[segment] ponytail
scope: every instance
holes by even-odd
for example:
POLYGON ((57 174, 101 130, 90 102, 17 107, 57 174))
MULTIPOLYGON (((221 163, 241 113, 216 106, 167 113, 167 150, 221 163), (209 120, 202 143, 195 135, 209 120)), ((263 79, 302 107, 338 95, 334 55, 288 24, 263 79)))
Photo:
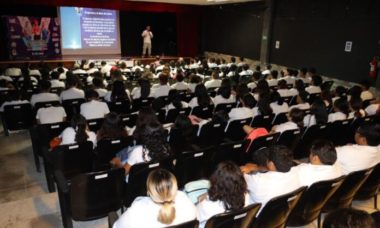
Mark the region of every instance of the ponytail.
POLYGON ((78 116, 74 116, 71 121, 71 127, 75 130, 76 134, 75 137, 75 141, 78 143, 86 142, 88 138, 87 132, 86 131, 87 127, 87 123, 85 118, 81 115, 76 115, 78 116))
POLYGON ((175 218, 176 214, 176 212, 173 201, 165 201, 167 202, 163 202, 161 207, 159 211, 158 217, 158 221, 164 224, 171 224, 175 218))

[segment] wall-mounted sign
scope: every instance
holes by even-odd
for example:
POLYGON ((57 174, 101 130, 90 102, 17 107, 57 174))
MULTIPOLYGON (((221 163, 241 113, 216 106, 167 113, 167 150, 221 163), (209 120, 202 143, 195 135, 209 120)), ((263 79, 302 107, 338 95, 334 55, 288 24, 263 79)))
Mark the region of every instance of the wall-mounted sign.
POLYGON ((352 41, 346 41, 345 48, 345 52, 351 52, 352 48, 352 43, 353 45, 352 41))

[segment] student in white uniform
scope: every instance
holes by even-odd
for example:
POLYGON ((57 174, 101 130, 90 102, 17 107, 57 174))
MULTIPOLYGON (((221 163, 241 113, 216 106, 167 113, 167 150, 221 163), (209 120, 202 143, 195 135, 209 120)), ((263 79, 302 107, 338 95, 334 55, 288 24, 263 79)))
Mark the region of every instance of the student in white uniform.
POLYGON ((322 124, 326 124, 328 120, 328 114, 326 106, 324 101, 320 99, 316 99, 310 108, 310 114, 307 114, 304 118, 304 127, 309 127, 318 124, 318 125, 322 124))
POLYGON ((278 92, 275 91, 271 93, 271 101, 270 106, 272 110, 275 115, 282 113, 286 113, 289 111, 289 107, 288 105, 280 95, 278 92))
POLYGON ((292 96, 289 91, 286 81, 283 79, 278 81, 278 87, 277 91, 281 96, 282 97, 288 97, 292 96))
POLYGON ((138 86, 134 87, 131 93, 131 96, 133 100, 141 98, 145 98, 144 99, 152 96, 150 82, 148 79, 143 78, 139 78, 137 82, 138 86))
POLYGON ((106 95, 108 91, 107 90, 106 88, 105 90, 105 86, 103 82, 103 78, 98 77, 94 77, 92 81, 93 86, 94 90, 98 93, 100 98, 104 98, 106 95))
POLYGON ((200 106, 204 107, 212 104, 212 100, 207 91, 206 87, 202 84, 198 84, 195 88, 195 97, 191 99, 189 103, 189 107, 193 108, 199 106, 200 106))
POLYGON ((264 94, 259 95, 259 98, 256 107, 253 108, 253 117, 255 117, 259 115, 270 115, 274 112, 273 111, 270 105, 271 103, 270 94, 268 94, 264 93, 264 94))
POLYGON ((289 193, 301 187, 296 169, 292 168, 293 162, 291 154, 293 153, 285 146, 272 146, 264 149, 263 153, 268 153, 267 164, 262 171, 259 166, 252 164, 248 164, 240 168, 245 173, 245 177, 247 184, 251 203, 261 203, 263 208, 269 200, 275 197, 289 193), (260 172, 251 173, 258 170, 260 172))
POLYGON ((159 84, 156 84, 152 86, 152 93, 155 98, 164 96, 168 96, 168 94, 171 88, 168 84, 169 76, 168 74, 161 73, 159 76, 159 84))
POLYGON ((64 82, 59 80, 59 75, 60 75, 57 71, 53 71, 51 74, 51 81, 50 79, 51 84, 51 88, 65 88, 65 84, 64 82))
POLYGON ((233 108, 229 113, 229 121, 245 119, 254 117, 254 112, 252 108, 253 108, 256 103, 256 102, 253 96, 249 93, 246 93, 240 100, 242 107, 233 108))
POLYGON ((176 84, 175 82, 172 86, 171 84, 171 89, 182 90, 188 90, 189 88, 187 83, 185 82, 184 81, 184 77, 183 73, 180 73, 176 75, 176 84))
POLYGON ((372 92, 370 92, 370 82, 365 80, 360 83, 361 85, 362 91, 360 96, 363 101, 370 100, 374 99, 375 98, 372 92))
POLYGON ((337 178, 343 175, 340 167, 337 162, 337 155, 336 150, 333 143, 329 141, 325 140, 316 140, 312 145, 310 151, 309 159, 309 163, 302 163, 296 167, 299 178, 300 184, 303 186, 309 186, 316 182, 333 179, 337 178))
POLYGON ((91 141, 93 144, 93 146, 95 149, 97 141, 96 138, 96 134, 88 129, 87 123, 85 118, 81 115, 77 115, 72 117, 71 121, 70 126, 65 129, 60 135, 59 137, 62 140, 60 145, 79 144, 87 141, 91 141))
POLYGON ((94 90, 90 90, 86 92, 86 97, 87 101, 86 103, 82 103, 80 107, 80 114, 86 118, 86 120, 96 119, 100 118, 104 118, 110 111, 107 104, 98 100, 99 98, 99 94, 94 90))
POLYGON ((216 169, 213 173, 210 178, 210 187, 207 196, 197 204, 197 218, 200 223, 199 227, 203 228, 207 222, 208 219, 217 214, 224 213, 225 211, 238 210, 243 208, 249 205, 249 197, 247 188, 247 184, 242 173, 239 168, 236 164, 230 161, 224 161, 226 162, 219 163, 216 169))
POLYGON ((348 116, 348 119, 362 118, 366 116, 366 113, 363 108, 362 110, 363 104, 362 99, 359 97, 351 97, 351 98, 349 102, 350 107, 351 111, 348 116))
POLYGON ((222 80, 219 79, 219 72, 217 71, 213 71, 211 75, 211 80, 210 80, 206 82, 205 81, 205 86, 207 89, 212 88, 217 88, 221 86, 222 80))
POLYGON ((213 99, 213 102, 216 107, 218 104, 235 103, 236 101, 236 96, 232 94, 231 93, 231 87, 228 85, 224 85, 226 86, 222 86, 218 89, 217 94, 213 99))
POLYGON ((66 121, 66 117, 67 117, 66 113, 63 107, 59 106, 53 106, 44 108, 46 107, 39 108, 36 115, 36 119, 38 124, 48 124, 64 122, 66 121))
POLYGON ((14 65, 10 65, 5 71, 5 75, 13 77, 18 77, 22 75, 22 73, 21 69, 17 67, 14 65))
POLYGON ((304 112, 301 110, 297 108, 294 108, 290 110, 288 118, 289 120, 288 122, 273 126, 272 131, 273 132, 277 132, 282 133, 288 130, 302 129, 303 128, 303 124, 304 112))
POLYGON ((324 218, 323 224, 323 228, 344 228, 342 227, 349 228, 378 228, 379 226, 379 212, 374 212, 371 214, 364 210, 348 207, 350 208, 342 208, 334 210, 328 213, 324 218))
POLYGON ((143 197, 137 197, 132 204, 122 216, 114 223, 113 228, 131 228, 154 227, 161 227, 172 226, 187 222, 196 219, 196 209, 194 205, 186 195, 186 194, 178 190, 177 181, 174 175, 167 170, 159 168, 152 171, 149 175, 146 182, 147 188, 147 196, 143 197))
POLYGON ((364 126, 360 127, 356 132, 355 136, 355 140, 356 144, 352 145, 348 145, 336 148, 337 152, 337 161, 341 166, 344 174, 372 167, 380 162, 380 125, 376 124, 378 125, 364 126))
POLYGON ((105 61, 101 61, 101 67, 100 72, 107 77, 110 77, 112 66, 110 65, 105 61))
POLYGON ((333 122, 341 120, 345 120, 347 119, 350 112, 350 109, 349 104, 346 98, 345 97, 337 99, 334 103, 334 113, 329 114, 328 117, 328 122, 332 123, 333 122))
POLYGON ((310 104, 306 101, 308 101, 308 98, 309 94, 307 92, 303 91, 304 92, 300 92, 298 96, 296 98, 297 105, 293 105, 289 108, 290 110, 294 108, 298 108, 302 110, 306 110, 310 109, 310 104))
POLYGON ((269 87, 276 87, 278 84, 278 71, 276 70, 272 70, 274 71, 271 71, 270 75, 268 75, 266 79, 268 83, 269 87))
POLYGON ((43 81, 40 82, 40 93, 32 95, 30 101, 33 106, 37 103, 40 102, 58 101, 60 100, 57 94, 53 93, 50 93, 51 83, 48 81, 43 80, 43 81))
POLYGON ((322 80, 321 76, 317 75, 313 75, 312 78, 311 85, 304 89, 310 94, 319 93, 321 93, 322 92, 320 87, 322 84, 323 80, 322 80))
POLYGON ((299 70, 298 79, 303 81, 306 84, 310 84, 311 82, 310 76, 309 78, 307 75, 307 68, 302 68, 299 70))
POLYGON ((172 109, 178 109, 187 108, 189 107, 187 103, 183 101, 181 101, 181 97, 177 90, 173 89, 169 91, 168 100, 168 104, 166 106, 166 110, 168 111, 172 109))
POLYGON ((125 87, 124 82, 119 80, 117 80, 113 82, 112 87, 112 91, 108 91, 104 98, 106 102, 112 102, 126 100, 130 100, 130 98, 128 92, 129 92, 125 87))
POLYGON ((65 100, 72 99, 84 99, 85 97, 84 91, 80 89, 77 88, 79 81, 78 77, 77 76, 72 74, 69 72, 67 72, 66 77, 66 85, 67 89, 61 92, 60 97, 61 102, 65 100))

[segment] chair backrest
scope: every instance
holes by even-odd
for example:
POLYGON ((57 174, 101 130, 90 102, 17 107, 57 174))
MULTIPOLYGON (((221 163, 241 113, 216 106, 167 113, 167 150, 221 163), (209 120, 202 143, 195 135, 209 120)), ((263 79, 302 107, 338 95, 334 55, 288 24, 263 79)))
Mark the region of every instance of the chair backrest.
POLYGON ((195 140, 198 129, 198 125, 192 125, 191 129, 190 130, 189 135, 185 136, 182 129, 174 128, 176 127, 171 128, 170 132, 169 133, 169 143, 171 147, 175 154, 180 153, 184 151, 189 149, 190 144, 194 142, 195 140))
POLYGON ((197 220, 194 220, 190 221, 176 225, 170 226, 165 228, 198 228, 199 224, 199 221, 197 220))
POLYGON ((250 142, 251 143, 247 146, 246 153, 249 157, 250 158, 255 152, 256 151, 263 147, 269 147, 275 143, 280 135, 280 133, 272 133, 274 134, 270 134, 263 136, 259 137, 250 142))
POLYGON ((327 201, 332 195, 341 185, 345 177, 344 176, 331 180, 317 182, 313 184, 302 194, 301 198, 293 210, 290 214, 287 222, 287 226, 303 226, 308 224, 317 219, 323 207, 327 201))
POLYGON ((87 124, 90 130, 91 131, 95 133, 100 129, 104 121, 104 118, 100 118, 96 119, 93 119, 87 120, 87 124))
POLYGON ((181 98, 181 100, 187 102, 187 103, 191 101, 191 99, 195 96, 194 93, 183 93, 185 94, 180 94, 181 98))
POLYGON ((202 126, 199 133, 198 138, 201 145, 216 145, 220 143, 224 138, 225 134, 224 130, 225 130, 226 123, 216 122, 210 122, 203 125, 202 126))
POLYGON ((340 146, 344 145, 348 143, 350 137, 349 134, 350 133, 349 129, 351 121, 352 120, 344 120, 340 121, 336 121, 332 123, 328 123, 327 125, 326 132, 326 137, 336 145, 334 146, 340 146))
POLYGON ((27 103, 27 104, 10 105, 6 105, 4 108, 4 112, 2 116, 4 127, 8 130, 17 130, 26 129, 30 128, 33 124, 33 120, 34 118, 31 105, 27 103))
POLYGON ((368 199, 376 195, 377 195, 378 192, 380 187, 380 163, 376 165, 373 170, 369 176, 364 182, 361 186, 356 193, 354 198, 357 199, 368 199))
POLYGON ((372 120, 372 117, 368 116, 360 118, 355 118, 350 124, 348 132, 349 136, 348 142, 351 143, 355 143, 355 141, 354 137, 356 132, 358 128, 362 126, 371 124, 372 120))
POLYGON ((58 101, 48 101, 46 102, 39 102, 35 103, 34 108, 35 112, 36 111, 40 108, 44 107, 45 108, 55 106, 60 105, 60 102, 58 101))
POLYGON ((122 114, 121 119, 123 126, 126 126, 131 128, 135 126, 136 125, 137 117, 138 119, 138 114, 134 113, 133 114, 129 114, 123 115, 122 114))
POLYGON ((321 94, 319 93, 312 93, 314 94, 310 94, 308 98, 308 103, 310 104, 314 103, 314 102, 316 99, 321 97, 321 94))
POLYGON ((125 137, 127 138, 107 139, 103 139, 97 142, 97 146, 95 151, 96 153, 96 164, 98 165, 107 164, 115 157, 118 152, 127 147, 133 143, 133 137, 125 137))
POLYGON ((289 215, 298 202, 302 194, 306 189, 308 187, 302 187, 294 191, 274 198, 267 202, 265 206, 262 209, 260 213, 254 221, 252 226, 255 228, 263 227, 280 228, 285 227, 286 222, 289 215))
POLYGON ((209 176, 211 166, 209 166, 214 147, 210 147, 202 149, 182 152, 176 156, 178 156, 176 162, 175 169, 175 173, 180 188, 181 187, 188 182, 204 178, 209 176))
POLYGON ((146 181, 149 174, 152 170, 159 168, 163 168, 170 171, 173 169, 173 159, 172 157, 168 157, 159 161, 153 161, 145 163, 139 163, 132 166, 129 173, 127 188, 127 195, 126 204, 128 205, 133 202, 134 199, 139 196, 145 196, 147 192, 146 185, 146 181))
POLYGON ((284 123, 288 121, 287 113, 279 113, 277 114, 276 114, 273 120, 272 125, 272 126, 277 125, 284 123))
POLYGON ((211 159, 212 163, 212 167, 215 167, 221 162, 229 160, 235 162, 235 163, 240 165, 241 161, 241 155, 245 153, 245 151, 246 147, 249 142, 248 140, 239 140, 241 141, 229 142, 220 144, 214 152, 211 159))
POLYGON ((83 221, 107 216, 109 212, 116 211, 120 209, 123 205, 124 181, 124 169, 122 168, 105 171, 79 174, 71 179, 70 190, 70 202, 72 217, 74 220, 83 221))
POLYGON ((252 118, 246 118, 248 119, 234 120, 229 122, 226 127, 225 132, 226 137, 231 139, 234 140, 239 140, 244 139, 244 138, 246 135, 245 131, 243 130, 243 126, 246 125, 248 125, 249 126, 252 120, 252 118))
POLYGON ((64 129, 68 126, 68 122, 58 122, 60 123, 45 124, 41 124, 37 126, 37 131, 39 139, 40 142, 42 143, 41 146, 48 146, 51 139, 60 135, 64 129))
POLYGON ((81 98, 79 99, 70 99, 64 100, 62 101, 62 105, 64 108, 67 115, 67 119, 70 120, 72 116, 73 116, 80 113, 80 108, 81 104, 85 102, 85 100, 81 98))
POLYGON ((224 103, 216 105, 215 110, 214 108, 214 112, 222 111, 226 111, 224 112, 229 113, 235 106, 236 108, 236 103, 224 103))
POLYGON ((206 106, 197 106, 192 109, 191 114, 203 119, 211 118, 213 114, 214 105, 210 105, 206 106))
POLYGON ((205 228, 223 228, 227 227, 232 228, 248 228, 254 219, 259 210, 261 206, 261 204, 252 204, 242 209, 223 213, 212 216, 207 222, 205 226, 205 228))
POLYGON ((150 106, 150 105, 154 99, 155 98, 140 98, 138 99, 134 99, 132 103, 132 111, 134 112, 138 111, 143 107, 150 106))
POLYGON ((302 134, 301 138, 298 143, 294 151, 294 158, 298 159, 308 157, 310 148, 312 144, 315 140, 320 139, 326 138, 326 135, 324 135, 327 125, 314 125, 305 129, 302 134))
POLYGON ((165 121, 165 123, 171 123, 175 122, 176 119, 179 114, 183 114, 187 116, 190 114, 191 108, 182 108, 180 109, 170 109, 167 113, 165 121))
POLYGON ((327 211, 334 210, 337 208, 345 208, 350 207, 354 196, 361 186, 367 179, 373 170, 373 168, 353 172, 347 175, 342 184, 338 189, 330 198, 326 203, 323 209, 323 211, 327 211))
POLYGON ((48 154, 52 157, 52 161, 54 170, 61 170, 64 175, 67 179, 71 179, 75 175, 92 171, 93 157, 93 143, 88 141, 80 144, 64 145, 59 146, 52 151, 48 154))
POLYGON ((301 130, 297 129, 293 129, 295 130, 288 130, 281 133, 277 140, 277 144, 286 146, 293 151, 294 147, 295 148, 299 141, 301 136, 301 130))
POLYGON ((273 114, 269 114, 271 115, 259 115, 254 117, 252 122, 251 125, 252 127, 256 128, 261 127, 265 128, 269 131, 270 131, 272 127, 272 123, 275 115, 273 114))
POLYGON ((124 100, 119 100, 111 102, 107 102, 107 104, 109 108, 110 111, 113 112, 120 114, 126 114, 130 112, 130 103, 129 99, 122 99, 124 100))

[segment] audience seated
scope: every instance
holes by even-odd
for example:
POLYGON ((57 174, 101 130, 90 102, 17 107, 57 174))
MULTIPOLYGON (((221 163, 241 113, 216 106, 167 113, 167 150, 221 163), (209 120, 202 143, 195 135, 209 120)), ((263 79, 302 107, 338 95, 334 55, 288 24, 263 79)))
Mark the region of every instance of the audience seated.
POLYGON ((103 123, 100 129, 98 130, 97 135, 97 141, 99 141, 103 139, 115 139, 124 138, 128 137, 128 133, 127 130, 123 127, 120 116, 115 113, 110 112, 106 115, 104 119, 103 123))
POLYGON ((202 80, 200 76, 193 74, 191 75, 190 76, 190 83, 188 84, 189 88, 189 91, 192 93, 196 92, 195 91, 195 87, 202 82, 202 80))
POLYGON ((328 122, 333 122, 341 120, 345 120, 349 117, 350 109, 349 104, 346 98, 344 97, 337 99, 334 103, 333 107, 334 109, 334 113, 330 113, 328 116, 328 122))
POLYGON ((63 91, 62 92, 60 95, 60 100, 62 101, 72 99, 84 99, 85 97, 84 91, 76 87, 79 85, 79 81, 78 77, 69 71, 69 72, 66 73, 66 87, 67 89, 63 91))
POLYGON ((322 99, 316 99, 310 108, 310 114, 307 114, 304 118, 304 127, 309 127, 318 124, 318 125, 322 124, 326 124, 328 120, 328 114, 326 106, 322 99))
POLYGON ((289 107, 288 105, 280 95, 277 91, 275 91, 271 93, 271 100, 270 107, 272 110, 274 114, 286 113, 289 111, 289 107))
POLYGON ((51 81, 50 79, 51 87, 52 88, 65 88, 65 84, 64 82, 59 80, 59 74, 60 76, 59 72, 55 71, 52 71, 51 76, 51 81))
POLYGON ((205 86, 207 89, 212 88, 217 88, 221 86, 222 80, 219 79, 219 72, 215 70, 215 71, 212 72, 211 76, 211 80, 210 80, 206 82, 205 81, 205 86))
POLYGON ((123 228, 127 227, 131 228, 150 227, 164 227, 170 225, 176 225, 196 219, 196 208, 184 192, 178 191, 177 180, 173 174, 163 169, 156 169, 150 173, 147 179, 147 197, 137 197, 132 204, 122 216, 117 220, 113 226, 113 228, 123 228))
POLYGON ((30 101, 33 106, 37 103, 39 102, 58 101, 60 100, 57 94, 49 92, 51 87, 51 83, 48 81, 41 81, 40 84, 40 93, 32 95, 30 101))
POLYGON ((324 220, 322 228, 365 228, 363 227, 369 228, 373 228, 377 227, 374 220, 371 216, 371 215, 364 211, 352 208, 341 208, 327 214, 324 220))
POLYGON ((175 109, 188 108, 189 106, 186 102, 182 101, 181 102, 181 97, 177 90, 173 89, 169 91, 168 97, 168 101, 166 106, 166 110, 175 109))
POLYGON ((361 98, 357 97, 352 97, 349 102, 350 107, 351 111, 348 116, 348 119, 361 118, 366 116, 366 113, 362 107, 363 107, 363 103, 361 98))
POLYGON ((93 89, 97 92, 100 98, 104 98, 108 92, 106 88, 105 90, 106 85, 104 84, 103 79, 101 76, 95 76, 97 75, 95 72, 94 78, 92 80, 93 89))
POLYGON ((107 92, 107 93, 104 98, 107 102, 112 102, 126 100, 130 100, 129 92, 130 91, 126 89, 124 84, 122 81, 118 80, 117 80, 113 82, 112 87, 112 91, 107 92))
POLYGON ((59 138, 61 138, 61 145, 79 144, 83 142, 90 141, 92 142, 94 147, 96 147, 96 142, 97 142, 95 133, 88 130, 88 128, 86 120, 82 115, 76 115, 71 119, 70 126, 68 127, 60 134, 59 138))
POLYGON ((232 94, 231 93, 232 90, 230 85, 224 85, 220 87, 219 88, 217 91, 217 95, 213 98, 213 102, 216 107, 218 104, 235 103, 236 101, 236 96, 232 94))
POLYGON ((370 100, 374 99, 375 98, 373 94, 369 91, 370 87, 370 82, 366 80, 360 83, 362 90, 360 97, 363 101, 370 100))
POLYGON ((264 94, 266 93, 259 95, 259 99, 256 106, 252 109, 253 113, 253 117, 260 115, 269 115, 273 113, 273 111, 270 105, 271 104, 270 95, 271 94, 264 94))
POLYGON ((27 100, 23 100, 19 91, 13 91, 12 94, 11 92, 5 102, 1 104, 0 109, 0 113, 4 112, 4 107, 10 105, 27 104, 30 102, 27 100))
POLYGON ((62 106, 58 105, 54 106, 46 107, 39 108, 36 115, 36 119, 38 124, 49 124, 62 122, 66 121, 66 117, 67 117, 65 110, 62 106))
POLYGON ((252 118, 254 117, 254 112, 252 108, 253 108, 256 102, 253 96, 249 93, 246 93, 241 99, 240 97, 240 101, 242 105, 242 107, 233 108, 229 113, 229 117, 230 121, 243 119, 252 118))
POLYGON ((291 71, 293 71, 288 68, 287 68, 282 71, 283 77, 278 80, 285 80, 286 82, 286 84, 290 85, 294 85, 295 81, 295 77, 291 75, 291 71))
POLYGON ((289 130, 301 129, 303 128, 303 124, 304 112, 301 110, 297 108, 294 108, 290 110, 288 118, 288 122, 277 125, 272 127, 272 132, 277 132, 281 133, 286 131, 289 130))
POLYGON ((175 83, 171 85, 171 89, 182 90, 183 90, 187 91, 189 88, 188 84, 185 82, 184 81, 184 76, 182 72, 181 73, 177 73, 176 78, 175 77, 176 82, 175 83))
POLYGON ((287 97, 292 96, 292 95, 289 90, 287 84, 287 82, 283 79, 282 79, 278 81, 278 87, 277 91, 281 96, 282 97, 287 97))
POLYGON ((141 98, 144 99, 150 97, 152 97, 152 92, 150 86, 150 82, 148 79, 144 78, 140 78, 137 80, 138 86, 134 87, 131 93, 132 100, 141 98))
POLYGON ((269 75, 267 75, 266 79, 268 83, 269 87, 276 87, 278 84, 278 71, 276 70, 272 70, 269 75))
POLYGON ((197 218, 200 223, 200 228, 203 228, 208 219, 217 214, 222 213, 226 211, 237 210, 249 205, 249 197, 246 182, 242 173, 237 165, 230 161, 226 161, 219 164, 216 169, 213 173, 210 178, 210 187, 207 196, 203 197, 200 201, 197 206, 197 218))
POLYGON ((311 79, 307 76, 307 68, 301 68, 299 71, 298 75, 298 79, 302 81, 304 82, 302 83, 309 84, 311 83, 311 79))
POLYGON ((191 99, 191 100, 189 103, 189 107, 193 108, 198 106, 205 107, 212 104, 212 100, 207 91, 206 87, 202 84, 198 84, 195 88, 195 97, 191 99))
POLYGON ((317 75, 313 75, 312 78, 311 85, 306 88, 305 87, 306 92, 310 93, 308 94, 321 93, 322 91, 320 87, 322 84, 322 80, 321 76, 317 75))
POLYGON ((372 125, 368 126, 363 126, 359 128, 356 132, 355 136, 355 140, 356 144, 352 145, 348 145, 336 148, 337 154, 337 161, 340 165, 344 174, 369 168, 374 166, 380 162, 380 125, 372 125))
POLYGON ((86 92, 86 97, 87 101, 86 103, 82 103, 80 107, 80 114, 86 118, 87 120, 94 119, 104 118, 104 116, 110 112, 109 108, 105 102, 98 101, 99 97, 99 94, 94 90, 90 90, 86 92))
POLYGON ((306 110, 310 109, 310 103, 309 105, 308 100, 309 94, 307 92, 303 91, 304 92, 301 92, 297 95, 296 100, 297 104, 296 105, 292 105, 289 109, 298 108, 302 110, 306 110))
POLYGON ((342 176, 341 168, 337 162, 337 155, 336 150, 334 146, 330 141, 324 140, 316 140, 312 145, 310 151, 309 159, 309 163, 302 163, 296 167, 299 178, 300 184, 304 186, 309 186, 316 182, 338 178, 338 177, 342 176))

